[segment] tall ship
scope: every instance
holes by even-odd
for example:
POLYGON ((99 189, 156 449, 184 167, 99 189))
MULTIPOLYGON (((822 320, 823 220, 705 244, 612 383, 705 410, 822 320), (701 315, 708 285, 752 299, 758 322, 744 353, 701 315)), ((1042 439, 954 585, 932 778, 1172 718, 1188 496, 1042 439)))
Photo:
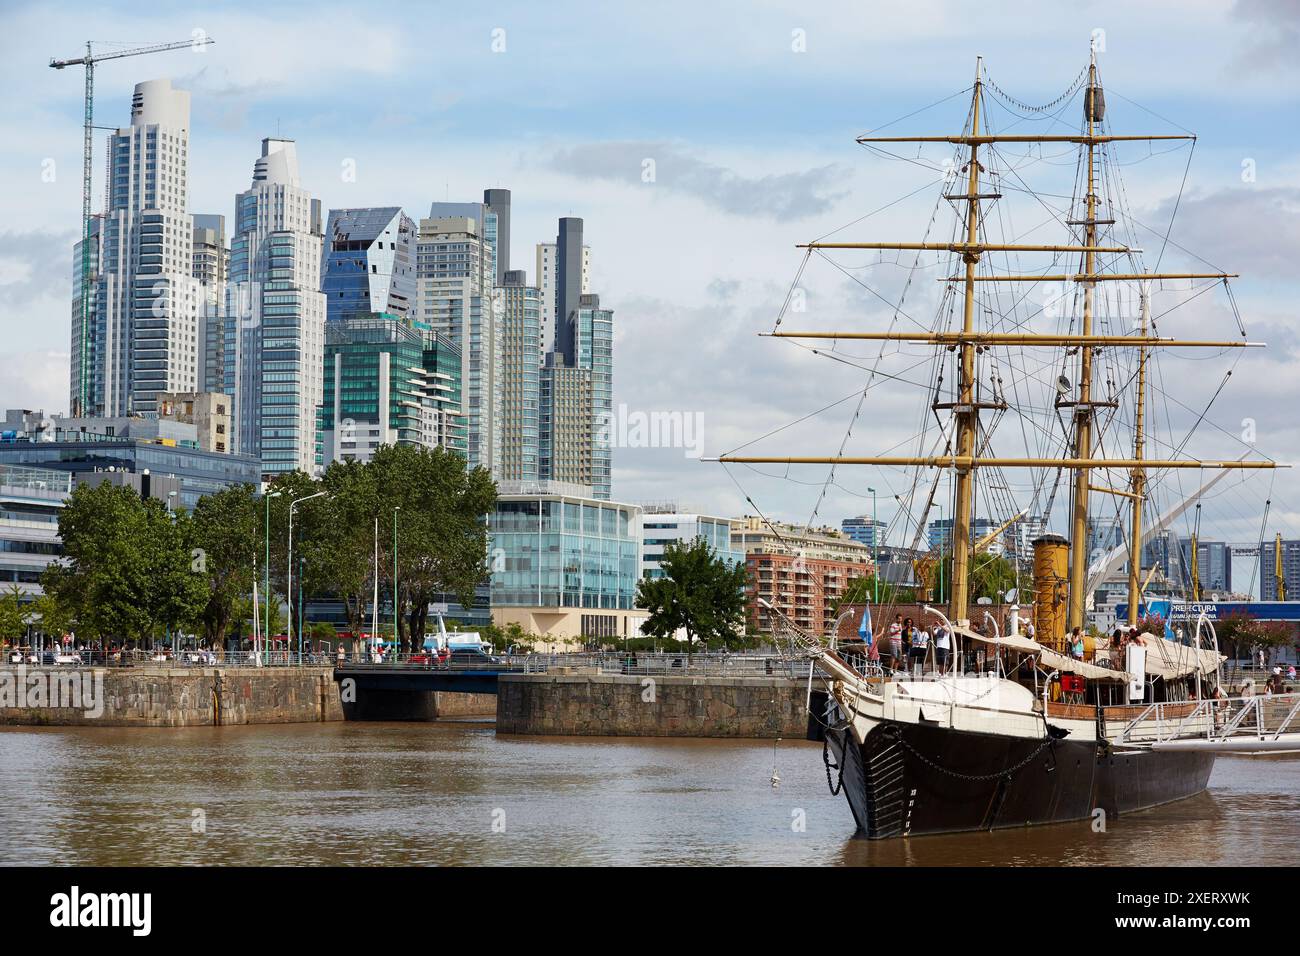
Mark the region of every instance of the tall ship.
POLYGON ((860 641, 762 601, 759 623, 816 668, 824 693, 808 693, 832 791, 845 794, 861 835, 878 838, 1019 827, 1126 814, 1197 795, 1249 709, 1220 684, 1222 659, 1210 620, 1155 628, 1144 604, 1143 546, 1223 477, 1283 466, 1242 445, 1220 460, 1193 457, 1198 425, 1224 386, 1160 372, 1159 359, 1169 351, 1232 361, 1250 347, 1228 283, 1235 275, 1212 268, 1160 271, 1176 246, 1169 224, 1149 225, 1134 215, 1120 175, 1128 161, 1186 148, 1189 168, 1195 134, 1113 132, 1094 50, 1071 86, 1051 104, 1030 107, 1001 90, 978 59, 962 131, 941 135, 865 135, 856 141, 876 158, 921 164, 936 171, 934 212, 922 236, 911 241, 819 241, 806 243, 800 277, 811 260, 828 260, 885 306, 879 328, 789 329, 799 277, 770 335, 868 374, 844 441, 835 455, 756 454, 744 448, 718 458, 732 476, 827 465, 826 485, 889 477, 915 552, 936 510, 947 507, 947 551, 937 560, 944 601, 922 591, 912 608, 926 645, 899 661, 889 640, 896 599, 879 597, 850 622, 860 641), (993 607, 973 593, 988 565, 982 545, 1011 526, 1026 533, 1021 559, 1033 569, 993 607), (902 447, 890 437, 878 454, 856 454, 848 439, 872 443, 874 408, 905 390, 916 391, 919 428, 902 447), (1087 613, 1100 580, 1127 572, 1125 616, 1098 634, 1087 613), (1155 427, 1154 401, 1164 412, 1181 389, 1193 425, 1171 435, 1155 427), (922 282, 943 290, 928 322, 904 296, 922 282), (903 271, 890 298, 859 276, 875 264, 903 271), (1010 519, 989 533, 976 525, 977 510, 997 501, 1010 519), (1206 337, 1160 333, 1226 321, 1237 320, 1231 334, 1206 337), (1032 186, 1038 168, 1073 180, 1070 191, 1032 186), (1107 513, 1121 533, 1098 548, 1093 530, 1107 513), (1219 305, 1179 320, 1202 295, 1218 295, 1219 305), (907 374, 888 375, 883 360, 907 357, 907 374))

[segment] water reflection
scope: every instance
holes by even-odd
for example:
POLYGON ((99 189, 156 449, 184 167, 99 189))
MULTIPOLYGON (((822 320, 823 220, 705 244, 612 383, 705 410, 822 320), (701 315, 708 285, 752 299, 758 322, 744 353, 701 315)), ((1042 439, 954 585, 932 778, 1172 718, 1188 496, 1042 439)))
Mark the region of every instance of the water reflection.
POLYGON ((1207 794, 1166 807, 1109 821, 1108 833, 1094 833, 1088 823, 985 833, 873 842, 852 838, 853 822, 843 798, 828 795, 819 744, 753 741, 497 737, 491 724, 467 721, 430 724, 330 724, 218 728, 6 728, 0 734, 0 862, 11 864, 154 865, 181 864, 758 864, 923 865, 1292 864, 1300 833, 1300 757, 1221 757, 1207 794), (769 783, 774 768, 782 780, 776 789, 769 783))

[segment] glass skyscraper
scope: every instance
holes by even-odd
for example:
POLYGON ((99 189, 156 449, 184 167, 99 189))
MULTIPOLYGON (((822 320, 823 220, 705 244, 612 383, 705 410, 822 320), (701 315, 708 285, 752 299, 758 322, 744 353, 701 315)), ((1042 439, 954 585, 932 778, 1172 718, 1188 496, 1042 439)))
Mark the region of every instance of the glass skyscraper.
POLYGON ((300 185, 294 141, 264 138, 250 188, 237 196, 223 337, 225 350, 223 391, 235 398, 237 451, 260 458, 265 478, 297 469, 312 474, 316 464, 317 407, 322 403, 322 368, 326 309, 324 293, 319 292, 322 244, 320 204, 300 185))
POLYGON ((416 289, 415 256, 416 228, 414 222, 398 206, 331 210, 325 233, 322 269, 322 290, 326 296, 328 321, 335 321, 353 316, 380 313, 406 318, 415 307, 416 289))

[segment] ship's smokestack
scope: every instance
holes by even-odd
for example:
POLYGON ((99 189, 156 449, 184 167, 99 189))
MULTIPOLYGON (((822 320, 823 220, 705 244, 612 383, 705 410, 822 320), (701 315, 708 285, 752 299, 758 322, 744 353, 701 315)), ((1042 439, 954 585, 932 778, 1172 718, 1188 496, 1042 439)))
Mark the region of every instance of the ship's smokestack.
POLYGON ((1068 567, 1069 545, 1065 538, 1056 534, 1047 534, 1033 540, 1033 584, 1035 597, 1033 611, 1036 641, 1054 649, 1062 650, 1066 627, 1068 604, 1068 567))

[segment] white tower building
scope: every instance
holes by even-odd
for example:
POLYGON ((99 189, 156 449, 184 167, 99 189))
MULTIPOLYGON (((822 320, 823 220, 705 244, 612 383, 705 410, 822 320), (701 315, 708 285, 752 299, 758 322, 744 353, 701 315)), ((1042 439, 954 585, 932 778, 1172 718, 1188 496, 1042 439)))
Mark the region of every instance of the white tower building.
MULTIPOLYGON (((536 244, 536 281, 541 297, 541 350, 543 359, 546 354, 555 350, 556 340, 558 297, 558 245, 554 242, 536 244)), ((590 246, 583 244, 582 251, 581 294, 590 294, 590 246)))
MULTIPOLYGON (((88 362, 88 406, 82 414, 114 416, 155 411, 159 393, 196 391, 199 384, 199 317, 202 305, 201 283, 192 276, 192 217, 187 213, 189 92, 172 89, 170 80, 160 78, 135 85, 130 126, 114 131, 108 141, 106 207, 99 236, 100 271, 95 296, 95 315, 88 362)), ((73 362, 72 396, 79 394, 79 362, 73 362)))
POLYGON ((251 188, 236 196, 234 237, 232 241, 225 341, 227 378, 226 389, 235 398, 238 453, 261 457, 264 478, 298 469, 311 474, 316 470, 316 410, 323 400, 323 373, 326 302, 321 287, 322 223, 320 203, 300 184, 295 142, 271 137, 262 141, 262 153, 255 163, 251 188))

